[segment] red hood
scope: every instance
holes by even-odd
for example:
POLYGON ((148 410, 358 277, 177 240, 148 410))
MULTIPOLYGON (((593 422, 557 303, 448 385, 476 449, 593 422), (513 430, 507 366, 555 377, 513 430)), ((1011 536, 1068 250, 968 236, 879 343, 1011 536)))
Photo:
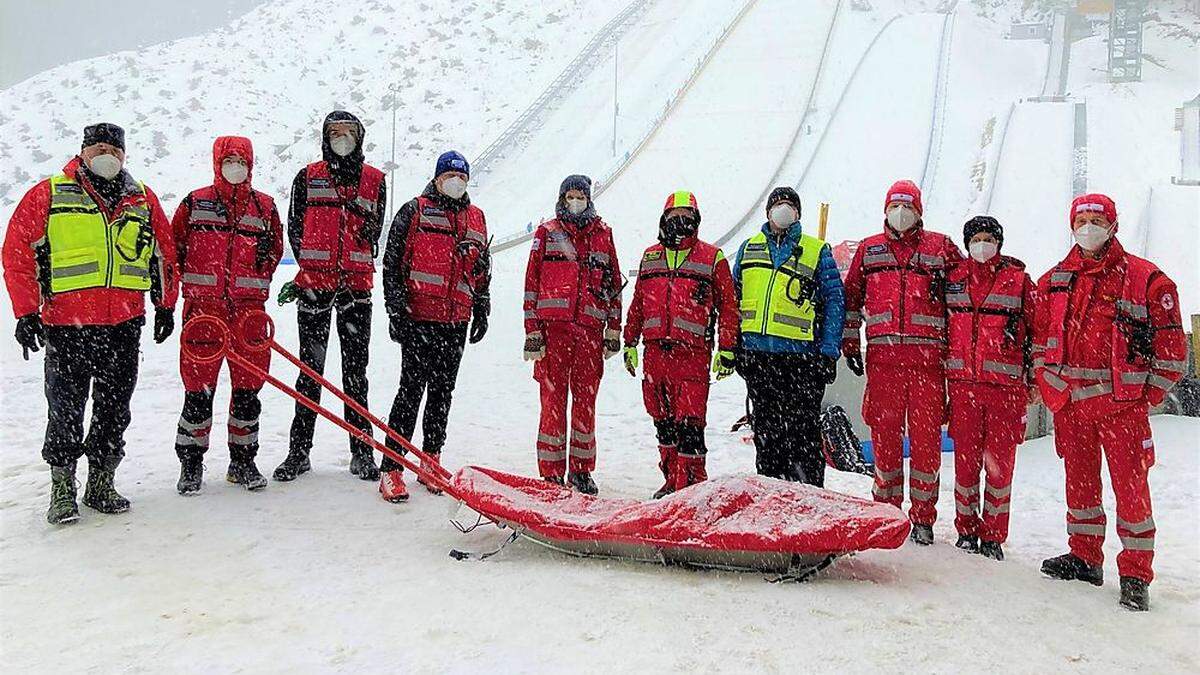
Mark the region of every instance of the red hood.
POLYGON ((251 141, 247 138, 239 136, 220 136, 213 143, 213 159, 214 185, 218 193, 223 199, 231 202, 242 203, 247 199, 251 187, 253 172, 253 150, 251 141), (226 181, 221 172, 221 165, 225 159, 235 155, 245 160, 248 168, 247 179, 241 184, 235 186, 226 181))

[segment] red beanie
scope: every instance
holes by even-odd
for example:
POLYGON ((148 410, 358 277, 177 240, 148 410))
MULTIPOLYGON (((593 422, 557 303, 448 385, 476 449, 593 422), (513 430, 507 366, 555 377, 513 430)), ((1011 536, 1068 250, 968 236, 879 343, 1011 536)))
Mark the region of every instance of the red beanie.
POLYGON ((1107 195, 1095 193, 1078 196, 1073 200, 1068 217, 1069 226, 1073 227, 1074 220, 1078 213, 1091 211, 1103 213, 1110 223, 1115 225, 1118 220, 1115 202, 1107 195))
POLYGON ((885 213, 888 204, 895 201, 906 202, 912 204, 918 216, 923 215, 923 209, 921 197, 921 190, 915 183, 909 180, 900 180, 893 184, 888 191, 884 206, 885 213))

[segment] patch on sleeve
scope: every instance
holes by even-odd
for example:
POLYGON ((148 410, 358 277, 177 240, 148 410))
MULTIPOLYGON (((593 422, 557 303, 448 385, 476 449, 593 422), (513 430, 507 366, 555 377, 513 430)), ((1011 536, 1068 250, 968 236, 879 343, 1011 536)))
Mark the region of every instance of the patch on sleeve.
POLYGON ((1160 302, 1162 307, 1166 310, 1171 311, 1175 306, 1175 299, 1171 293, 1164 293, 1161 297, 1160 302))
POLYGON ((534 237, 531 248, 534 252, 540 249, 542 240, 538 237, 534 237))
POLYGON ((644 253, 643 261, 650 261, 657 260, 661 259, 663 255, 662 251, 655 250, 651 250, 644 253))

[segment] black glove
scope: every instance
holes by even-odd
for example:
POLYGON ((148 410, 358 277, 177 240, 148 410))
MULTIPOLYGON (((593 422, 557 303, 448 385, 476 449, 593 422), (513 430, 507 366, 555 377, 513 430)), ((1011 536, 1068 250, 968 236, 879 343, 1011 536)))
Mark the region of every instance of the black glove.
POLYGON ((24 359, 29 361, 29 351, 36 352, 45 345, 45 329, 38 313, 34 312, 19 318, 16 325, 15 336, 18 343, 22 346, 24 359))
POLYGON ((402 311, 388 315, 389 323, 389 335, 392 341, 398 343, 402 343, 404 331, 408 321, 407 312, 402 311))
POLYGON ((865 371, 863 360, 861 354, 849 354, 845 356, 848 368, 857 376, 862 377, 865 371))
POLYGON ((481 341, 486 334, 488 327, 488 317, 490 313, 490 298, 487 296, 481 296, 476 298, 472 310, 472 318, 469 336, 469 343, 475 344, 481 341))
POLYGON ((154 318, 154 339, 155 343, 160 344, 164 342, 170 337, 174 330, 174 322, 173 309, 161 308, 156 308, 154 318))
POLYGON ((836 381, 837 373, 837 358, 821 355, 818 368, 821 377, 826 385, 831 385, 836 381))

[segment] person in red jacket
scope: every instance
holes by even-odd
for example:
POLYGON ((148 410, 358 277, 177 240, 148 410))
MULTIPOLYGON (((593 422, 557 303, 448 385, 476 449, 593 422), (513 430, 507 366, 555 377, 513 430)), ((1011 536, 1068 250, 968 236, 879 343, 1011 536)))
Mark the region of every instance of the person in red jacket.
MULTIPOLYGON (((283 247, 282 225, 272 197, 251 188, 254 157, 249 138, 225 135, 214 140, 212 163, 214 184, 195 190, 182 200, 173 217, 172 224, 182 282, 184 324, 200 315, 218 317, 235 330, 252 330, 256 327, 242 324, 248 314, 263 310, 283 247)), ((215 337, 191 333, 184 336, 194 344, 181 344, 180 370, 186 392, 176 435, 176 452, 182 465, 177 490, 184 495, 200 492, 202 482, 204 453, 208 449, 213 417, 213 399, 222 360, 201 363, 190 355, 202 352, 215 337)), ((226 479, 252 490, 263 489, 267 482, 253 462, 258 450, 261 377, 230 362, 229 367, 232 388, 227 429, 231 460, 226 479)), ((270 351, 240 354, 265 371, 269 368, 270 351)), ((241 341, 230 340, 229 349, 237 349, 241 341)))
POLYGON ((1148 416, 1150 407, 1160 404, 1186 370, 1187 350, 1175 283, 1150 262, 1125 251, 1115 236, 1119 224, 1114 201, 1102 194, 1087 194, 1074 199, 1068 216, 1076 243, 1066 257, 1039 280, 1034 352, 1035 373, 1044 403, 1054 413, 1055 445, 1065 467, 1069 553, 1043 561, 1042 573, 1057 579, 1082 580, 1098 586, 1103 583, 1103 550, 1106 522, 1102 498, 1101 455, 1107 461, 1117 508, 1117 533, 1124 549, 1117 557, 1121 591, 1120 604, 1132 610, 1148 610, 1155 534, 1147 473, 1154 462, 1154 446, 1148 416))
MULTIPOLYGON (((413 438, 422 397, 426 398, 422 430, 422 450, 438 463, 445 441, 451 400, 466 342, 477 344, 486 334, 490 309, 491 262, 485 213, 473 203, 467 190, 470 169, 468 161, 456 150, 441 154, 435 165, 434 177, 421 195, 405 203, 395 216, 388 237, 383 266, 384 293, 391 339, 401 345, 402 360, 400 382, 389 417, 389 425, 407 439, 413 438)), ((379 490, 386 502, 401 502, 408 498, 402 466, 385 456, 379 490)), ((388 447, 400 453, 405 450, 388 438, 388 447)), ((436 487, 425 483, 428 492, 440 494, 436 487)))
POLYGON ((524 304, 526 338, 523 358, 534 363, 534 379, 540 383, 541 415, 537 441, 538 472, 545 479, 562 485, 569 455, 568 483, 583 494, 597 494, 597 488, 591 475, 596 463, 595 407, 604 361, 620 351, 621 301, 622 281, 611 230, 596 213, 591 196, 591 180, 587 176, 570 175, 561 183, 556 208, 556 218, 540 225, 535 232, 526 270, 524 304), (567 433, 568 393, 572 401, 569 452, 567 433))
POLYGON ((642 257, 624 331, 624 359, 627 372, 636 377, 639 342, 644 339, 643 401, 656 429, 664 484, 654 495, 656 499, 707 479, 705 432, 709 384, 709 364, 714 340, 719 351, 711 363, 718 381, 734 373, 735 349, 739 331, 739 308, 729 264, 720 248, 697 239, 701 217, 696 198, 690 191, 677 191, 668 197, 659 221, 658 244, 647 248, 642 257))
MULTIPOLYGON (((316 372, 323 374, 334 312, 340 347, 343 391, 356 401, 367 406, 374 264, 386 206, 386 187, 382 171, 366 163, 363 150, 365 128, 353 114, 338 110, 325 117, 322 130, 322 160, 308 165, 297 174, 292 185, 287 237, 300 270, 293 281, 284 285, 279 298, 282 304, 298 298, 299 358, 316 372)), ((309 470, 316 413, 297 402, 290 432, 290 448, 286 459, 273 471, 275 481, 290 481, 309 470)), ((378 480, 379 474, 370 445, 353 435, 350 439, 350 473, 363 480, 378 480)), ((316 381, 301 373, 295 388, 308 398, 319 402, 322 389, 316 381)), ((345 405, 344 418, 368 435, 372 432, 370 422, 345 405)))
POLYGON ((1000 254, 1005 236, 1000 222, 989 216, 977 216, 964 223, 964 240, 970 259, 952 265, 946 277, 945 300, 949 312, 948 339, 949 352, 945 364, 949 388, 950 415, 949 434, 954 441, 957 547, 1001 561, 1008 532, 1012 480, 1017 446, 1025 437, 1026 404, 1032 388, 1031 350, 1034 312, 1034 286, 1021 261, 1000 254), (980 479, 981 468, 986 473, 981 498, 980 479))
POLYGON ((910 439, 909 512, 914 543, 931 545, 939 486, 941 426, 946 416, 944 360, 946 348, 946 310, 943 295, 947 266, 962 260, 962 254, 949 237, 924 229, 920 188, 911 181, 901 180, 892 185, 885 198, 883 232, 864 239, 856 251, 845 280, 846 316, 843 350, 849 368, 860 377, 864 371, 859 332, 865 316, 867 344, 866 365, 867 382, 863 406, 864 421, 870 426, 875 459, 874 500, 901 507, 904 495, 903 440, 906 428, 910 439))
POLYGON ((131 421, 130 402, 137 382, 140 334, 145 321, 145 294, 149 292, 155 307, 154 340, 162 344, 174 330, 173 311, 178 291, 171 228, 153 191, 131 177, 125 166, 125 131, 115 124, 101 123, 85 128, 81 152, 66 164, 61 173, 40 182, 25 194, 10 218, 2 249, 4 278, 17 323, 16 338, 27 354, 45 345, 45 392, 49 410, 42 455, 51 468, 52 485, 47 521, 56 524, 78 520, 75 475, 78 458, 87 455, 89 467, 83 504, 105 514, 127 511, 130 502, 114 489, 115 472, 124 455, 124 433, 131 421), (86 439, 83 428, 89 390, 92 398, 92 415, 86 439))

